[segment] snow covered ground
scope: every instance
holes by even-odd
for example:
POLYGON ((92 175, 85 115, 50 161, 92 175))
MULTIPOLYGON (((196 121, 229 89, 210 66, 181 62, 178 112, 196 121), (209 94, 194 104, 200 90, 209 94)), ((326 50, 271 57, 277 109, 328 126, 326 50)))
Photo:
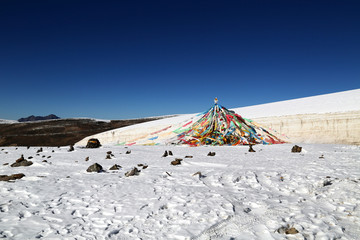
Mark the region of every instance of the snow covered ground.
POLYGON ((144 146, 105 146, 99 149, 87 149, 78 147, 72 152, 68 152, 68 147, 56 148, 43 148, 43 152, 37 153, 38 148, 14 147, 5 147, 0 149, 0 175, 8 175, 16 173, 24 173, 25 177, 14 182, 0 182, 0 238, 11 239, 186 239, 360 239, 360 146, 339 145, 303 144, 302 153, 291 153, 292 144, 281 145, 256 145, 254 153, 248 152, 248 146, 224 147, 144 146), (33 161, 33 165, 26 167, 10 167, 23 154, 26 159, 33 161), (90 173, 85 170, 94 163, 101 164, 105 171, 100 173, 90 173), (125 177, 125 173, 135 167, 142 171, 138 176, 125 177), (169 163, 176 158, 183 159, 182 164, 174 166, 169 163), (108 169, 115 164, 121 165, 122 169, 113 171, 108 169), (166 149, 172 151, 173 156, 161 157, 166 149), (108 151, 115 156, 111 159, 105 159, 108 151), (209 151, 216 152, 216 156, 207 156, 209 151), (147 165, 145 169, 137 164, 147 165))
POLYGON ((314 96, 283 101, 282 101, 238 108, 232 109, 236 112, 240 114, 249 118, 257 118, 279 116, 295 115, 304 114, 312 114, 335 113, 343 112, 360 111, 360 89, 352 90, 339 92, 314 96))

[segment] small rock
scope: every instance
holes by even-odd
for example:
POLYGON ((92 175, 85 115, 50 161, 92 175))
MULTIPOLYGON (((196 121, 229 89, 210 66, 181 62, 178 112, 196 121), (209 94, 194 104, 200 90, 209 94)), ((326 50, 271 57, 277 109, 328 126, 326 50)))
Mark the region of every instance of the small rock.
POLYGON ((128 152, 127 150, 125 154, 130 154, 131 152, 131 150, 128 150, 128 152))
POLYGON ((246 208, 245 207, 244 212, 247 213, 251 212, 251 209, 250 208, 246 208))
POLYGON ((90 172, 98 172, 98 173, 102 171, 103 169, 101 165, 97 163, 94 164, 88 167, 89 168, 85 171, 90 172))
POLYGON ((199 175, 199 178, 204 178, 205 176, 200 173, 202 172, 199 171, 195 173, 191 176, 194 176, 199 175))
POLYGON ((74 146, 72 145, 70 145, 70 147, 68 151, 69 152, 70 152, 74 151, 74 146))
POLYGON ((43 152, 42 146, 41 148, 37 150, 37 153, 43 152))
POLYGON ((168 155, 170 156, 174 156, 173 155, 172 151, 168 151, 168 155))
POLYGON ((112 159, 110 154, 107 154, 106 159, 112 159))
POLYGON ((14 174, 7 176, 9 175, 0 175, 0 181, 13 181, 19 179, 20 179, 25 176, 24 174, 20 173, 18 174, 14 174))
POLYGON ((168 156, 168 152, 166 150, 162 156, 163 157, 167 157, 168 156))
POLYGON ((85 161, 89 161, 89 157, 87 157, 86 156, 85 161))
POLYGON ((108 151, 107 154, 110 155, 112 154, 112 151, 108 151))
POLYGON ((43 160, 42 162, 47 163, 47 160, 43 160))
POLYGON ((22 154, 20 158, 16 160, 16 163, 18 163, 25 160, 24 156, 22 154))
POLYGON ((3 165, 5 166, 9 164, 10 163, 4 163, 3 165))
POLYGON ((285 231, 285 234, 295 234, 299 233, 298 230, 293 227, 288 229, 285 231))
POLYGON ((16 160, 17 161, 9 166, 13 167, 28 166, 29 166, 33 164, 33 162, 25 160, 22 154, 20 158, 16 160))
POLYGON ((253 149, 252 145, 249 145, 249 149, 248 152, 257 152, 253 149))
POLYGON ((126 172, 125 175, 127 177, 132 176, 139 175, 140 171, 135 167, 130 171, 126 172))
POLYGON ((291 152, 300 153, 302 151, 302 147, 300 147, 296 145, 292 147, 291 152))
POLYGON ((323 187, 332 185, 332 181, 330 180, 326 180, 325 182, 324 180, 323 187))
POLYGON ((322 155, 318 158, 320 159, 324 159, 324 155, 322 155))
POLYGON ((280 227, 277 231, 278 233, 283 234, 295 234, 299 233, 298 230, 293 227, 290 228, 289 226, 285 227, 280 227))
POLYGON ((92 139, 89 139, 87 143, 86 148, 99 148, 101 145, 99 140, 95 138, 90 138, 92 139))
POLYGON ((112 166, 109 170, 118 170, 122 167, 121 166, 116 164, 112 166))
POLYGON ((32 159, 34 157, 30 156, 29 155, 28 159, 32 159))
POLYGON ((144 165, 142 169, 144 169, 148 168, 148 165, 144 165))
POLYGON ((170 163, 172 164, 170 165, 180 165, 182 160, 183 159, 178 158, 176 159, 170 163))
POLYGON ((217 154, 214 152, 210 152, 206 155, 209 156, 215 156, 217 154))
POLYGON ((186 156, 184 157, 186 158, 193 158, 193 156, 188 156, 190 155, 186 156))

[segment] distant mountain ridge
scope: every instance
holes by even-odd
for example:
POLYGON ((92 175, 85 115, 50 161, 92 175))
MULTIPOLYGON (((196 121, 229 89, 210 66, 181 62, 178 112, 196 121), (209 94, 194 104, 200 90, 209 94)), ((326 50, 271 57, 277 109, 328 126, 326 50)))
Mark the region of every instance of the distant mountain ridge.
POLYGON ((19 122, 6 121, 2 122, 0 120, 0 146, 66 146, 74 144, 87 136, 93 135, 97 133, 103 132, 139 123, 161 119, 162 117, 153 118, 148 118, 125 120, 110 120, 108 121, 84 118, 80 119, 64 119, 41 121, 19 122))
POLYGON ((21 118, 17 120, 20 122, 38 121, 49 120, 55 119, 59 119, 61 118, 53 114, 51 114, 47 116, 36 116, 32 115, 28 117, 25 118, 21 118))

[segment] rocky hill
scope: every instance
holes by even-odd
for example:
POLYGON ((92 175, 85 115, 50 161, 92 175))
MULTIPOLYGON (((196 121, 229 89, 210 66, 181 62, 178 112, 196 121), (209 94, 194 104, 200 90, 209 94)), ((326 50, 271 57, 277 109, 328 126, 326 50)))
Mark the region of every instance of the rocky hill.
POLYGON ((56 119, 60 119, 59 117, 53 114, 51 114, 47 116, 36 116, 32 115, 28 117, 24 118, 21 118, 17 121, 21 122, 38 121, 49 120, 56 119))
POLYGON ((0 146, 64 146, 71 145, 86 137, 87 136, 106 131, 139 123, 160 119, 161 117, 154 118, 148 118, 125 120, 119 120, 103 121, 91 119, 66 119, 50 120, 30 122, 8 123, 0 123, 0 146))

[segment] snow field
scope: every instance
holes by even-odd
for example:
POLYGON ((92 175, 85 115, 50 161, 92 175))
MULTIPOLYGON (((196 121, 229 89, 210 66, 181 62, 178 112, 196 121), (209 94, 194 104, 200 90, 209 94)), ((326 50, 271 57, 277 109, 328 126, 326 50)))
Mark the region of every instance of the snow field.
POLYGON ((335 113, 343 112, 360 111, 360 89, 353 89, 355 90, 344 91, 333 93, 301 98, 289 100, 256 105, 238 108, 234 108, 233 110, 244 117, 253 118, 257 118, 279 116, 283 116, 305 114, 312 114, 335 113))
POLYGON ((68 152, 68 147, 56 148, 46 148, 40 153, 36 153, 39 148, 13 147, 0 148, 0 175, 24 173, 25 177, 14 182, 0 182, 0 238, 18 239, 216 239, 356 239, 360 234, 360 171, 360 147, 341 145, 317 145, 303 144, 303 153, 291 153, 291 144, 253 146, 256 153, 250 153, 247 146, 231 147, 201 147, 193 148, 181 146, 107 146, 97 149, 75 148, 74 152, 68 152), (32 155, 33 166, 13 168, 9 166, 22 155, 27 159, 32 155), (101 173, 87 173, 86 168, 95 163, 102 165, 105 171, 101 173), (141 170, 138 176, 125 177, 125 173, 135 167, 141 170), (169 163, 176 158, 183 158, 182 165, 173 166, 169 163), (286 234, 282 229, 292 227, 297 230, 298 234, 286 234), (108 169, 115 164, 122 165, 121 169, 114 172, 108 169), (175 156, 162 157, 165 150, 171 150, 175 156), (105 159, 108 151, 112 151, 114 159, 105 159), (212 157, 207 155, 209 151, 217 153, 212 157), (148 165, 147 169, 142 169, 138 164, 148 165), (131 154, 124 154, 130 149, 131 154))

